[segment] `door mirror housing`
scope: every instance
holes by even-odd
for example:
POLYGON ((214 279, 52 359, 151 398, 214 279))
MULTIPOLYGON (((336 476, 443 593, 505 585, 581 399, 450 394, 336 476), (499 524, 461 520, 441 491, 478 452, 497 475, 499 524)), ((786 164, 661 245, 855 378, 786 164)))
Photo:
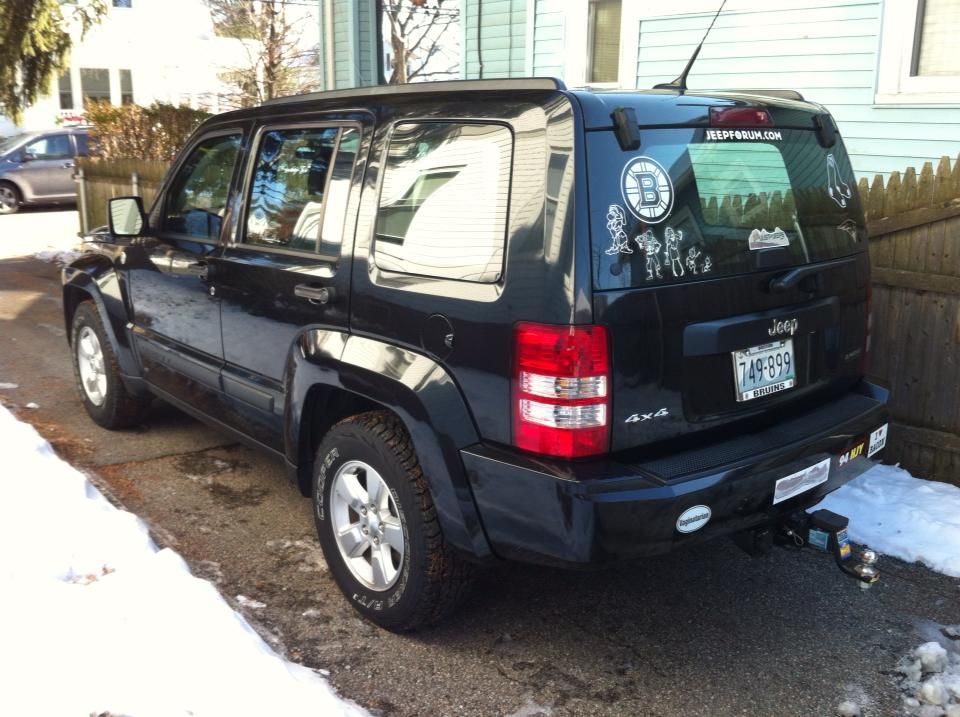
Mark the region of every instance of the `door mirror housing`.
POLYGON ((108 202, 108 217, 110 234, 115 237, 134 237, 143 235, 147 227, 147 220, 141 197, 137 196, 112 197, 108 202))

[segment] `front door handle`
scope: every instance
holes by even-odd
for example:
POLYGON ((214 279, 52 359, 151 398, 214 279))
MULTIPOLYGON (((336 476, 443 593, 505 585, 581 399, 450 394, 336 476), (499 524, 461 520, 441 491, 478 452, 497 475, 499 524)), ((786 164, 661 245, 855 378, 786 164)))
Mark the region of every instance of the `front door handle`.
POLYGON ((294 287, 294 293, 297 297, 306 299, 312 303, 317 304, 325 304, 329 302, 333 294, 333 289, 331 288, 308 284, 299 284, 294 287))

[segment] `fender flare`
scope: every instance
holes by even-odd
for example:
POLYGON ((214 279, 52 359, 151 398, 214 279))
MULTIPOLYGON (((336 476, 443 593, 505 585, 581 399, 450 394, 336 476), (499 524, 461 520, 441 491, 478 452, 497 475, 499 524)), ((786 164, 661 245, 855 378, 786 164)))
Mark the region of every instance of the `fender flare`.
POLYGON ((306 453, 309 437, 302 419, 305 411, 314 410, 309 398, 312 389, 321 386, 346 392, 395 413, 404 425, 412 441, 429 487, 445 539, 457 549, 481 559, 491 557, 492 553, 481 523, 459 450, 480 440, 459 388, 441 365, 425 355, 379 341, 334 330, 312 329, 305 332, 291 353, 286 370, 285 445, 288 464, 297 466, 297 471, 312 470, 313 458, 306 453))
POLYGON ((141 385, 142 373, 138 360, 129 339, 127 306, 121 281, 110 259, 102 255, 88 254, 79 258, 62 270, 62 298, 65 328, 69 344, 72 340, 71 330, 74 312, 81 301, 90 300, 96 308, 104 328, 113 346, 121 371, 121 376, 127 389, 138 395, 144 391, 141 385))

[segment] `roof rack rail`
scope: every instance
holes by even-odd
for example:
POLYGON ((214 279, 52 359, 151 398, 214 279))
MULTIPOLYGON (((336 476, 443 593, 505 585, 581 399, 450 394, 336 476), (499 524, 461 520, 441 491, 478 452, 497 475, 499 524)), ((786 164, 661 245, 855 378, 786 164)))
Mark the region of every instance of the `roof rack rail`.
POLYGON ((734 89, 714 90, 710 91, 697 89, 692 92, 711 92, 731 94, 747 94, 751 95, 764 96, 801 101, 805 101, 803 95, 797 91, 786 89, 734 89))
POLYGON ((458 80, 371 86, 325 91, 286 96, 265 101, 262 105, 271 105, 331 99, 388 95, 465 92, 472 91, 499 91, 508 90, 512 91, 535 90, 566 90, 566 85, 559 79, 551 77, 532 77, 528 78, 474 80, 458 80))

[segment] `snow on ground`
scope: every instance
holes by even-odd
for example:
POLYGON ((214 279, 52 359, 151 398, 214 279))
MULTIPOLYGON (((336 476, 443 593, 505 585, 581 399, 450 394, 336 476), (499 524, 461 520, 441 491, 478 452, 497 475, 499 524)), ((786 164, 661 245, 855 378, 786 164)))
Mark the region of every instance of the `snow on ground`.
POLYGON ((0 612, 0 669, 4 714, 83 716, 104 713, 135 716, 218 715, 311 715, 361 717, 363 710, 340 699, 317 673, 281 659, 225 601, 211 584, 192 576, 185 562, 173 550, 156 548, 143 524, 134 514, 114 508, 81 473, 59 458, 35 430, 0 405, 0 452, 4 456, 0 482, 0 593, 4 607, 0 612))
MULTIPOLYGON (((960 717, 960 653, 953 643, 947 642, 946 648, 940 640, 922 644, 901 660, 897 668, 901 677, 900 686, 903 693, 903 703, 906 714, 919 717, 960 717)), ((943 634, 947 637, 949 628, 944 628, 943 634)))
POLYGON ((56 264, 60 266, 65 266, 81 255, 81 252, 73 249, 46 249, 34 253, 33 257, 42 261, 56 264))
POLYGON ((16 214, 0 216, 0 260, 38 255, 41 260, 62 262, 77 248, 78 242, 79 219, 77 210, 51 207, 35 208, 25 208, 16 214))
POLYGON ((810 511, 825 508, 849 517, 849 536, 854 542, 865 545, 881 553, 910 562, 920 562, 937 571, 952 577, 960 577, 960 487, 940 482, 922 480, 895 466, 877 465, 830 495, 810 511))

